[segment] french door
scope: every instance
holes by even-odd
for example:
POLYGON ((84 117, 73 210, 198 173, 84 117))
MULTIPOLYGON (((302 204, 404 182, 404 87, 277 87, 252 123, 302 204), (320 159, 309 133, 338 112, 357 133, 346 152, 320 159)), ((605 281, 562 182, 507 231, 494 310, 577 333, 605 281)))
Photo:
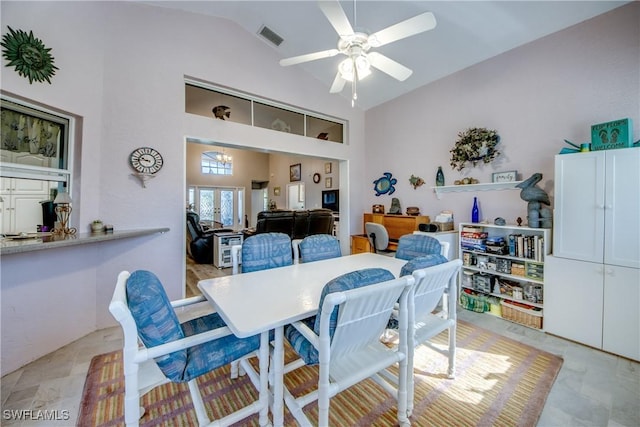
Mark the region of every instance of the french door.
POLYGON ((189 188, 189 203, 199 215, 202 222, 211 222, 212 227, 222 227, 236 229, 244 228, 244 187, 220 187, 194 186, 189 188))

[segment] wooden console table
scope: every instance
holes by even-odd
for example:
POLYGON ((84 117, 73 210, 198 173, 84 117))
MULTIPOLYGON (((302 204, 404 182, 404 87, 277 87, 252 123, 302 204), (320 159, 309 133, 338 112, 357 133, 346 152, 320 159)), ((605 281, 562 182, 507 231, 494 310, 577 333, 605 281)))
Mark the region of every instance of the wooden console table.
MULTIPOLYGON (((365 222, 372 222, 381 224, 386 228, 389 235, 389 250, 396 250, 398 239, 403 235, 410 234, 419 229, 419 224, 426 224, 431 222, 429 216, 392 215, 388 214, 365 213, 363 216, 363 231, 365 222)), ((352 254, 364 252, 370 252, 373 250, 365 233, 360 235, 351 235, 351 242, 352 246, 351 250, 352 254)))

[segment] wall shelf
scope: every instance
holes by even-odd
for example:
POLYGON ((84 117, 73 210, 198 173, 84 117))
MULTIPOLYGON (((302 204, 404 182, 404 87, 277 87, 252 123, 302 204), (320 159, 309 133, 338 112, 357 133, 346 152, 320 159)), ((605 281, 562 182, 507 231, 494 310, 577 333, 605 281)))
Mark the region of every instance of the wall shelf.
POLYGON ((432 187, 438 199, 442 199, 442 194, 446 193, 455 192, 489 191, 494 190, 516 189, 516 185, 517 185, 524 181, 515 181, 511 182, 487 183, 460 185, 440 186, 432 187))

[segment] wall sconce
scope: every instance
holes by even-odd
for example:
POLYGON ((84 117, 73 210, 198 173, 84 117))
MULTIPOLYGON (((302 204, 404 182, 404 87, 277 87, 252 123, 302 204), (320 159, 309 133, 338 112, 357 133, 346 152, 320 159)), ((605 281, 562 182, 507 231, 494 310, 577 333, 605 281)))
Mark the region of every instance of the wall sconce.
POLYGON ((68 226, 71 210, 72 212, 71 204, 72 200, 67 192, 59 192, 54 200, 55 210, 57 217, 59 223, 58 228, 54 229, 54 234, 71 235, 76 233, 76 228, 69 228, 68 226))

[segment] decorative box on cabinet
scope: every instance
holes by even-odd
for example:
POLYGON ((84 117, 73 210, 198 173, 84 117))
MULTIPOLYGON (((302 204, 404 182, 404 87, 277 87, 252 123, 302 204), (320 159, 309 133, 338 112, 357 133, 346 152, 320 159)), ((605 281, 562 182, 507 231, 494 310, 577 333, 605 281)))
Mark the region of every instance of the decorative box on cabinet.
POLYGON ((242 244, 243 238, 243 234, 240 232, 222 232, 218 233, 215 233, 213 242, 214 244, 214 266, 218 268, 232 267, 231 250, 232 246, 242 244))
POLYGON ((640 360, 640 316, 637 308, 640 297, 640 223, 639 219, 640 201, 640 147, 556 156, 555 172, 554 251, 545 274, 549 285, 548 296, 549 302, 545 309, 545 319, 547 332, 636 360, 640 360))
POLYGON ((460 281, 461 293, 467 293, 461 301, 472 299, 492 302, 484 305, 484 309, 478 310, 478 303, 471 307, 462 307, 476 311, 488 311, 492 314, 498 314, 502 311, 502 318, 538 329, 543 329, 543 308, 546 304, 544 259, 550 253, 551 233, 549 229, 533 228, 511 225, 502 226, 473 223, 461 223, 458 236, 460 257, 463 262, 460 281), (501 238, 505 241, 505 251, 495 250, 496 245, 487 245, 487 239, 496 241, 501 238), (518 269, 517 265, 522 265, 522 272, 518 269), (536 273, 527 275, 527 271, 536 273))

